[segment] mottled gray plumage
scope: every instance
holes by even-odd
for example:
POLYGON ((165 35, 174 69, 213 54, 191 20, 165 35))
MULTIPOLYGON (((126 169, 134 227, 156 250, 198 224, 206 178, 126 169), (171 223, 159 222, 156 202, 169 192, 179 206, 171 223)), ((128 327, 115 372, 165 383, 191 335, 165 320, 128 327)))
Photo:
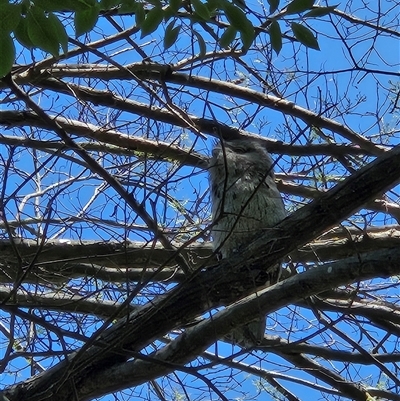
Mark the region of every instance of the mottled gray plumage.
MULTIPOLYGON (((258 140, 248 138, 238 140, 224 141, 222 145, 215 145, 210 162, 209 177, 211 189, 212 209, 213 219, 215 223, 212 229, 213 246, 222 258, 231 257, 249 242, 263 229, 272 227, 284 218, 286 214, 283 202, 274 180, 273 162, 268 152, 258 140)), ((248 347, 255 345, 263 339, 265 330, 265 316, 235 330, 230 334, 234 341, 243 346, 248 347)), ((270 283, 275 283, 279 279, 280 266, 276 265, 276 274, 272 273, 270 283)))

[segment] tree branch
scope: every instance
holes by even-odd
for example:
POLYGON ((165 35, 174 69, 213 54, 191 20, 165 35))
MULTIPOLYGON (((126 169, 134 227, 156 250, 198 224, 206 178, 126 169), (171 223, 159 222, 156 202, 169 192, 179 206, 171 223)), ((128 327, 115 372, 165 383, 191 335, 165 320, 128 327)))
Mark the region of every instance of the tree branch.
MULTIPOLYGON (((100 336, 94 333, 94 339, 98 344, 82 351, 68 361, 63 361, 27 385, 19 385, 12 391, 19 396, 13 399, 36 401, 46 392, 51 391, 56 386, 60 401, 70 399, 71 380, 78 394, 87 388, 91 376, 127 359, 129 353, 138 351, 159 337, 215 306, 230 303, 254 290, 255 284, 262 284, 269 267, 273 266, 287 254, 308 242, 351 214, 361 205, 392 186, 400 178, 400 146, 397 146, 357 172, 314 201, 297 211, 249 245, 239 257, 226 260, 204 272, 198 271, 191 275, 185 282, 171 290, 168 294, 155 299, 127 319, 122 319, 100 336), (62 379, 68 373, 69 380, 62 379)), ((298 275, 260 292, 249 302, 254 309, 254 314, 258 313, 258 305, 269 305, 262 312, 271 312, 287 304, 342 284, 377 276, 386 277, 399 273, 398 252, 396 248, 391 259, 382 264, 378 257, 377 261, 355 258, 353 269, 345 270, 340 263, 327 268, 315 269, 298 275)), ((227 332, 222 319, 217 317, 231 312, 227 309, 214 317, 213 334, 217 338, 227 332)), ((177 347, 174 351, 185 350, 184 355, 175 355, 179 359, 191 354, 196 341, 187 342, 188 333, 179 338, 186 345, 177 347)), ((248 316, 245 304, 238 304, 242 324, 251 321, 256 316, 248 316)))

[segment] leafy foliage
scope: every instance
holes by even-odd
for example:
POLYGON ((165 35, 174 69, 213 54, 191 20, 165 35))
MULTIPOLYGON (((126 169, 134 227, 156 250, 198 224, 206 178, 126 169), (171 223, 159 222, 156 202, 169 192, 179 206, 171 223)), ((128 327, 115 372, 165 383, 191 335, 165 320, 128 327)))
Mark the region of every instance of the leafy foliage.
POLYGON ((286 12, 288 14, 294 14, 301 13, 310 9, 311 9, 314 4, 314 0, 293 0, 287 5, 286 12))
MULTIPOLYGON (((78 37, 92 30, 97 23, 101 13, 116 12, 122 15, 135 14, 135 23, 140 30, 142 38, 151 34, 163 26, 163 21, 168 22, 170 18, 177 19, 180 10, 184 10, 193 23, 193 33, 198 39, 200 55, 206 54, 206 44, 196 29, 196 24, 210 24, 210 30, 217 20, 228 24, 222 33, 218 33, 220 46, 226 49, 230 46, 236 46, 238 32, 242 45, 242 51, 247 52, 257 36, 256 31, 251 18, 246 15, 246 7, 245 3, 232 2, 228 0, 208 0, 204 3, 200 0, 192 0, 189 7, 180 0, 172 0, 164 6, 161 1, 145 3, 133 0, 89 0, 85 1, 37 0, 12 4, 6 0, 1 0, 0 23, 0 45, 3 49, 4 55, 0 61, 0 68, 3 76, 10 71, 15 55, 14 46, 10 44, 9 35, 13 34, 20 44, 29 49, 37 48, 49 53, 55 57, 59 57, 60 46, 65 54, 68 48, 68 37, 65 27, 60 19, 63 13, 72 13, 74 17, 74 32, 78 37)), ((299 14, 308 11, 304 16, 308 18, 323 17, 333 12, 336 6, 322 7, 313 7, 313 1, 305 0, 293 0, 286 8, 284 12, 270 20, 268 24, 273 26, 268 30, 274 49, 278 54, 282 48, 282 34, 278 25, 280 18, 283 22, 288 15, 299 14)), ((318 50, 319 45, 309 29, 294 22, 290 24, 296 39, 302 44, 307 47, 318 50)), ((179 23, 175 28, 171 22, 165 27, 165 36, 164 45, 166 50, 176 42, 180 33, 179 23)), ((280 1, 270 0, 270 14, 275 13, 280 5, 280 1)))
POLYGON ((274 51, 275 51, 278 55, 282 48, 282 35, 281 30, 279 24, 276 20, 273 20, 270 25, 269 28, 268 32, 270 36, 271 46, 274 51))
POLYGON ((291 25, 292 30, 297 40, 304 45, 310 48, 314 49, 319 50, 319 46, 317 40, 312 33, 308 28, 300 24, 293 22, 291 25))

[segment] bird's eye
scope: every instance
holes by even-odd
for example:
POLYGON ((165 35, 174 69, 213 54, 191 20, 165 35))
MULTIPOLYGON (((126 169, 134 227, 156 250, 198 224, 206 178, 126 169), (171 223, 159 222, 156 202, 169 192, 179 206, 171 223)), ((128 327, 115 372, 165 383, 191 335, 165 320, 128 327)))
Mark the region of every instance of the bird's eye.
POLYGON ((247 149, 243 147, 235 147, 234 149, 236 153, 243 154, 247 152, 247 149))

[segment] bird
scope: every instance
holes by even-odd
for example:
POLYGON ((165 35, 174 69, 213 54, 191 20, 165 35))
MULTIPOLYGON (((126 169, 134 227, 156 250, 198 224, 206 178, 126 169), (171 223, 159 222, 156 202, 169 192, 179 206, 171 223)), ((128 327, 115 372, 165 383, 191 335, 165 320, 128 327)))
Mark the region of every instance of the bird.
MULTIPOLYGON (((213 248, 220 259, 233 257, 261 231, 274 226, 286 217, 286 212, 282 198, 275 182, 275 177, 273 169, 273 160, 261 140, 251 137, 238 139, 225 140, 215 143, 209 163, 209 181, 211 192, 212 215, 213 223, 211 230, 213 248)), ((253 321, 232 331, 227 338, 245 348, 258 346, 264 337, 266 322, 265 315, 253 321)), ((280 263, 271 271, 268 282, 264 285, 274 285, 279 279, 281 268, 280 263)))

